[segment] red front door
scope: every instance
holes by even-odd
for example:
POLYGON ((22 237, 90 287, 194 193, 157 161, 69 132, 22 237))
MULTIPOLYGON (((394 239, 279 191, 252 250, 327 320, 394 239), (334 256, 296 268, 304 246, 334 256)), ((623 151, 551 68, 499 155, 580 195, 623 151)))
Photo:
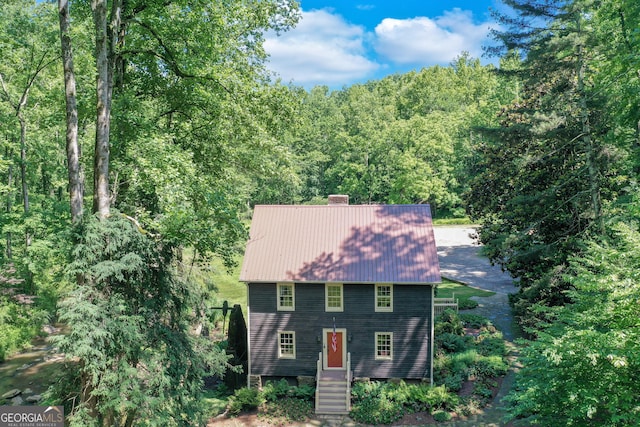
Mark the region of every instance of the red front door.
POLYGON ((343 368, 343 332, 339 331, 328 331, 326 336, 327 350, 327 368, 343 368))

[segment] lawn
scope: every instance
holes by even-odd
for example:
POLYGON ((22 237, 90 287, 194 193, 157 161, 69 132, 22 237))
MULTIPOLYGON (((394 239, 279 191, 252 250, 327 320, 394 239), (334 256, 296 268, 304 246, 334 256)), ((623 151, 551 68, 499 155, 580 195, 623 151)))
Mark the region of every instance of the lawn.
POLYGON ((441 298, 449 298, 453 297, 459 300, 459 304, 461 307, 465 307, 466 301, 470 299, 472 296, 487 297, 494 295, 494 292, 486 291, 475 288, 442 278, 442 283, 437 288, 436 293, 436 297, 441 298))

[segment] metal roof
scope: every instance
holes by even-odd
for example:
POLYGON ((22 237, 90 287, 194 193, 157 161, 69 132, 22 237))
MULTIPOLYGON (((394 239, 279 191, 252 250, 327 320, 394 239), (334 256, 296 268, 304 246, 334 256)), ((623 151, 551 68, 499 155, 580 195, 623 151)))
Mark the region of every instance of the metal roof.
POLYGON ((244 282, 308 282, 424 284, 439 283, 441 279, 429 205, 330 205, 312 206, 290 205, 257 205, 254 210, 249 240, 247 244, 240 279, 244 282))

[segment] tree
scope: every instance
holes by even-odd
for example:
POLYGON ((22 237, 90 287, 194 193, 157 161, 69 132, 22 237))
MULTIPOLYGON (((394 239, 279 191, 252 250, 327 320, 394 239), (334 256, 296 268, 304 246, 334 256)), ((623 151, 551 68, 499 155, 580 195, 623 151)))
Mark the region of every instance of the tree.
POLYGON ((80 148, 78 140, 78 113, 76 95, 76 83, 70 32, 70 21, 69 0, 58 0, 58 9, 62 58, 64 74, 66 117, 66 146, 69 188, 70 211, 73 224, 80 222, 83 215, 84 181, 80 160, 80 148))
POLYGON ((512 418, 527 418, 528 424, 552 425, 598 425, 627 426, 636 425, 640 410, 637 404, 640 397, 640 387, 635 377, 640 367, 640 326, 637 304, 640 299, 640 234, 638 230, 638 204, 636 198, 628 211, 635 213, 635 217, 616 221, 607 228, 607 237, 598 243, 592 241, 583 255, 570 258, 567 279, 574 288, 569 292, 572 303, 549 313, 552 322, 539 332, 537 340, 526 342, 522 351, 524 367, 520 370, 515 388, 508 397, 512 418))
POLYGON ((69 406, 66 412, 73 426, 200 425, 204 422, 201 392, 204 375, 224 375, 228 366, 225 351, 205 338, 192 335, 189 326, 195 322, 193 307, 200 297, 198 289, 180 279, 171 266, 175 248, 143 233, 125 216, 115 213, 108 217, 86 216, 76 229, 78 245, 74 249, 68 272, 71 276, 82 275, 83 280, 60 305, 60 319, 71 327, 69 333, 58 337, 57 343, 69 359, 78 362, 54 388, 54 394, 69 406))
MULTIPOLYGON (((0 100, 9 104, 19 125, 19 138, 21 191, 23 210, 26 217, 30 211, 29 187, 27 175, 27 146, 28 104, 30 94, 44 70, 48 68, 56 60, 52 40, 54 33, 51 29, 51 14, 47 5, 35 5, 30 4, 26 7, 22 2, 11 2, 3 8, 0 21, 8 24, 1 29, 6 34, 1 37, 4 60, 0 65, 0 100)), ((26 247, 31 244, 30 230, 26 230, 25 237, 26 247)))
MULTIPOLYGON (((60 303, 60 317, 71 329, 59 342, 68 357, 78 362, 75 371, 68 372, 63 383, 70 385, 53 390, 56 398, 62 401, 76 400, 70 418, 72 425, 201 425, 204 418, 200 396, 204 373, 222 375, 229 366, 224 351, 189 333, 190 324, 200 322, 202 298, 197 288, 180 279, 178 267, 183 247, 191 247, 198 256, 216 254, 229 265, 246 230, 239 218, 240 205, 229 188, 243 183, 238 173, 254 168, 256 153, 278 154, 276 137, 288 115, 275 113, 287 107, 287 95, 278 85, 270 86, 264 67, 263 32, 268 29, 285 29, 297 19, 293 2, 263 1, 213 3, 93 0, 90 14, 95 32, 96 96, 93 178, 93 214, 73 224, 74 248, 70 257, 69 278, 77 278, 74 290, 60 303), (127 214, 119 214, 112 206, 121 207, 127 214)), ((67 85, 68 128, 73 126, 72 90, 67 85)), ((61 4, 61 42, 65 43, 66 7, 61 4)), ((66 77, 71 77, 71 63, 65 62, 66 77)), ((70 186, 78 175, 69 171, 70 186)), ((62 48, 68 61, 69 45, 62 48)))
POLYGON ((498 16, 506 30, 496 33, 502 53, 521 51, 526 55, 521 65, 511 71, 519 75, 524 84, 518 102, 503 110, 501 127, 494 128, 491 139, 479 145, 479 171, 467 199, 471 217, 483 221, 480 233, 491 258, 520 279, 521 291, 514 301, 517 315, 530 327, 540 320, 533 305, 562 305, 568 301, 565 292, 569 286, 562 276, 567 257, 583 250, 585 240, 603 233, 603 205, 615 199, 626 184, 613 171, 626 175, 624 158, 627 142, 617 137, 624 128, 615 126, 607 118, 606 86, 597 85, 603 73, 606 53, 622 46, 612 47, 610 37, 596 30, 611 23, 611 16, 600 14, 597 4, 591 1, 572 1, 560 2, 508 0, 506 4, 514 9, 515 15, 498 16))

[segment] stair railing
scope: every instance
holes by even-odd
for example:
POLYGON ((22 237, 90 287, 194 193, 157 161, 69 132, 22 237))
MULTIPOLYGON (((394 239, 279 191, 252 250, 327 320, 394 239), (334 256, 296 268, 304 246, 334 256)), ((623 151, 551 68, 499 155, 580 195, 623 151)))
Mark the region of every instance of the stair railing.
POLYGON ((346 374, 347 385, 346 390, 346 407, 347 411, 350 411, 351 395, 351 376, 352 378, 351 369, 351 359, 350 352, 347 353, 346 374))
POLYGON ((317 363, 316 387, 315 396, 315 408, 317 412, 319 408, 319 402, 320 384, 322 369, 322 351, 321 353, 320 351, 319 356, 317 363))

